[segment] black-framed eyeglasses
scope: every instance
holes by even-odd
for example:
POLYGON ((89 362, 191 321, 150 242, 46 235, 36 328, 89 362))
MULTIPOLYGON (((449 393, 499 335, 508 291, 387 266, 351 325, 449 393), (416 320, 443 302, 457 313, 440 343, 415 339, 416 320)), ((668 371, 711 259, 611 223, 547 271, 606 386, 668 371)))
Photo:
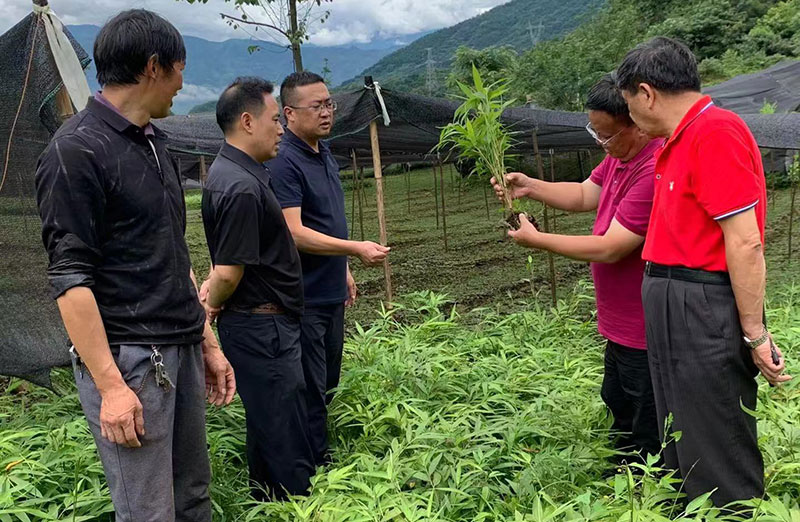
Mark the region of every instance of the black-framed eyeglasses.
POLYGON ((596 131, 592 126, 590 121, 585 128, 587 131, 595 140, 601 147, 605 147, 616 137, 625 130, 625 127, 612 136, 604 140, 600 138, 596 131))
POLYGON ((302 109, 311 110, 312 112, 319 113, 324 109, 334 112, 337 110, 337 103, 334 101, 330 101, 318 104, 314 104, 309 106, 289 106, 290 108, 295 109, 302 109))

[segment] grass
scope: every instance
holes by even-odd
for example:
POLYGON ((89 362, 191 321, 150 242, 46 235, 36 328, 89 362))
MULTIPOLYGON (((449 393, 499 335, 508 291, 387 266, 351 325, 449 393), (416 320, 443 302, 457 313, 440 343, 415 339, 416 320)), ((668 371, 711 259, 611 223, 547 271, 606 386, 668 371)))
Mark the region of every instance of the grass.
MULTIPOLYGON (((281 504, 255 503, 248 495, 244 457, 244 413, 238 398, 230 408, 208 410, 209 445, 214 477, 212 488, 215 521, 486 521, 519 522, 562 521, 747 520, 795 522, 800 519, 800 386, 796 381, 774 390, 761 383, 758 407, 760 442, 765 455, 768 495, 752 518, 726 516, 700 502, 684 505, 674 478, 644 461, 635 476, 630 468, 612 468, 607 459, 613 452, 607 436, 610 423, 599 395, 602 370, 602 341, 594 329, 591 287, 578 281, 589 277, 585 264, 558 260, 560 305, 550 309, 543 255, 534 252, 533 274, 535 295, 531 295, 526 251, 499 239, 500 207, 487 219, 481 186, 466 187, 457 210, 458 195, 447 182, 449 248, 446 252, 435 224, 431 171, 417 171, 412 178, 412 213, 408 213, 403 176, 387 177, 389 236, 399 301, 391 311, 381 312, 382 271, 354 266, 364 296, 350 315, 342 382, 330 416, 334 452, 333 463, 315 477, 312 496, 281 504)), ((68 371, 58 370, 54 380, 58 395, 13 381, 0 397, 0 522, 38 520, 113 520, 107 487, 68 371)), ((787 356, 790 373, 800 373, 800 332, 795 323, 800 310, 800 286, 792 285, 797 269, 786 255, 788 192, 779 192, 771 206, 767 237, 770 275, 769 319, 777 341, 787 356)), ((207 264, 196 195, 190 195, 189 242, 199 273, 207 264)), ((591 216, 558 216, 558 230, 574 233, 590 231, 591 216)), ((369 188, 365 228, 367 238, 377 237, 373 187, 369 188)))

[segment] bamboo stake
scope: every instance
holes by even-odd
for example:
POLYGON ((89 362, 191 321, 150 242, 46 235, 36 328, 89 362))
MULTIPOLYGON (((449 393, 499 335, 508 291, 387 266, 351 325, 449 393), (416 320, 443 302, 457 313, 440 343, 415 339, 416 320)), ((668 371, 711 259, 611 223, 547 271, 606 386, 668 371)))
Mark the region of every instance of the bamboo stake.
POLYGON ((407 211, 409 215, 411 212, 411 171, 410 164, 406 164, 406 175, 407 201, 407 211))
POLYGON ((444 246, 446 252, 448 249, 448 242, 447 237, 446 218, 445 196, 444 183, 444 170, 440 161, 439 163, 440 185, 441 202, 442 208, 442 222, 443 228, 444 246))
MULTIPOLYGON (((387 246, 387 240, 386 222, 384 210, 384 200, 380 148, 378 134, 377 123, 375 119, 370 122, 370 136, 372 153, 376 187, 377 197, 377 207, 380 232, 380 241, 382 245, 387 246)), ((391 308, 391 304, 393 297, 392 293, 391 272, 391 268, 387 257, 384 263, 384 268, 386 292, 386 304, 387 308, 391 308)))
POLYGON ((797 185, 796 183, 792 183, 791 195, 790 212, 789 224, 788 235, 788 257, 791 261, 792 251, 792 243, 793 225, 795 209, 795 205, 797 185))
POLYGON ((582 181, 586 179, 587 177, 585 173, 585 169, 584 164, 582 157, 582 152, 579 148, 576 153, 577 155, 578 164, 580 175, 582 181))
POLYGON ((436 218, 436 228, 439 229, 439 217, 438 188, 438 184, 436 170, 436 166, 434 163, 433 168, 433 178, 434 194, 434 198, 436 218))
MULTIPOLYGON (((557 300, 556 281, 553 253, 549 251, 547 252, 550 274, 551 297, 553 306, 557 306, 557 300)), ((541 155, 539 150, 538 137, 535 129, 532 134, 534 153, 536 158, 538 175, 539 179, 544 181, 544 173, 541 155)), ((544 225, 545 233, 549 233, 549 218, 548 216, 547 205, 544 204, 544 225)))
POLYGON ((203 187, 207 178, 207 171, 205 157, 206 156, 202 155, 201 154, 199 163, 200 173, 200 183, 203 187))
POLYGON ((55 102, 56 100, 56 106, 59 117, 62 123, 75 114, 74 108, 71 101, 69 94, 65 86, 62 86, 56 95, 55 102))
MULTIPOLYGON (((555 182, 554 156, 554 149, 549 149, 550 165, 550 178, 551 184, 555 182)), ((553 206, 552 210, 553 218, 553 232, 557 234, 557 225, 556 210, 553 206)))
POLYGON ((489 205, 489 200, 487 187, 485 183, 482 183, 483 190, 486 210, 487 220, 491 220, 489 205))
POLYGON ((351 218, 350 237, 354 237, 356 213, 356 198, 358 195, 358 169, 357 158, 355 150, 351 148, 351 161, 353 172, 353 177, 351 218))
POLYGON ((364 168, 362 165, 359 169, 359 173, 358 190, 359 194, 358 199, 359 219, 360 225, 360 235, 362 242, 365 237, 364 229, 363 208, 366 204, 365 198, 366 198, 364 187, 364 168))

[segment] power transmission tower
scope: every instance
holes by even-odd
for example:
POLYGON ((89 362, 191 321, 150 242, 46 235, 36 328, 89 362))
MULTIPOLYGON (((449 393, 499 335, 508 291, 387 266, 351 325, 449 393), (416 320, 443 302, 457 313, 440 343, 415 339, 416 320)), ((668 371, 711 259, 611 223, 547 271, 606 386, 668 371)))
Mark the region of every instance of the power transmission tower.
POLYGON ((538 25, 536 26, 535 31, 530 21, 528 23, 528 29, 532 44, 532 47, 534 47, 538 44, 541 39, 542 34, 544 27, 543 23, 540 21, 538 25))
POLYGON ((437 89, 436 71, 435 66, 435 61, 432 55, 432 48, 427 48, 426 73, 426 89, 429 96, 433 96, 437 89))

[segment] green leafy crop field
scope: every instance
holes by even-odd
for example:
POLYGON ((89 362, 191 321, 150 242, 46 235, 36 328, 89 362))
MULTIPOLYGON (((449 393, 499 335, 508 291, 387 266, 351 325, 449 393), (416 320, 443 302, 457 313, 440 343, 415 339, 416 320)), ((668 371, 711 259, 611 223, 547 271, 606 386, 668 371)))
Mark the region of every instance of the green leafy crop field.
MULTIPOLYGON (((550 307, 544 256, 534 253, 530 272, 525 262, 529 253, 501 240, 495 225, 502 217, 493 200, 488 220, 482 186, 464 184, 459 197, 457 179, 444 170, 449 250, 444 251, 441 228, 436 230, 431 171, 414 171, 409 212, 404 175, 387 177, 389 235, 398 300, 390 311, 381 310, 382 270, 354 267, 364 295, 349 317, 343 379, 329 416, 334 451, 332 464, 317 474, 311 495, 283 503, 258 503, 249 499, 244 444, 244 412, 238 399, 227 409, 208 409, 208 436, 214 476, 212 490, 215 521, 498 521, 517 522, 571 521, 747 520, 797 522, 800 518, 800 390, 796 381, 775 390, 762 383, 757 411, 769 496, 755 504, 756 514, 746 518, 718 512, 699 501, 685 505, 676 479, 650 462, 619 468, 611 464, 610 421, 599 395, 602 372, 602 341, 595 331, 592 294, 585 265, 558 260, 558 306, 550 307)), ((0 396, 0 522, 44 520, 113 520, 100 465, 67 370, 55 372, 56 394, 12 380, 0 396)), ((788 192, 781 191, 770 204, 769 245, 770 292, 769 319, 777 341, 787 356, 789 373, 800 373, 800 285, 793 285, 796 269, 786 255, 788 192)), ((199 221, 199 197, 190 194, 190 245, 199 273, 208 262, 199 221)), ((558 230, 573 233, 590 230, 592 216, 557 215, 558 230)), ((364 214, 365 237, 378 237, 371 179, 364 214)))

